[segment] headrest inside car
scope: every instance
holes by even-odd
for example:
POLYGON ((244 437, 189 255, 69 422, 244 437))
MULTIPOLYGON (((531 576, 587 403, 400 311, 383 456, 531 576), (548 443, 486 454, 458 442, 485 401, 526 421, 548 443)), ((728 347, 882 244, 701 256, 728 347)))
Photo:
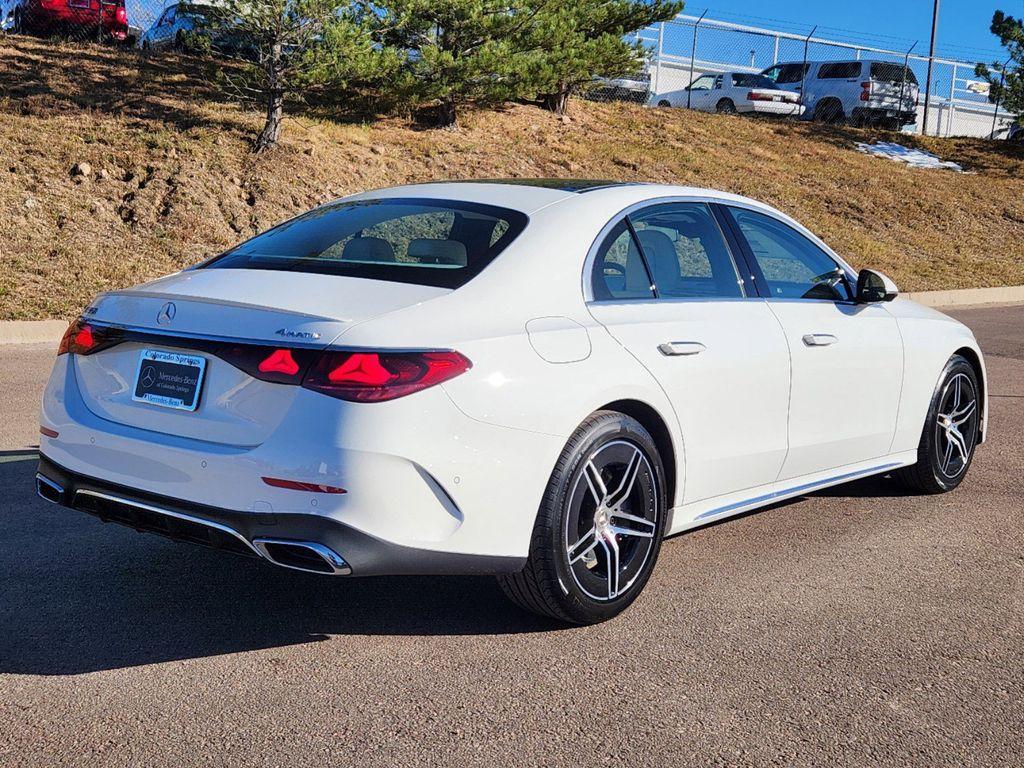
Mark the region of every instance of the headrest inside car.
POLYGON ((444 239, 417 238, 409 241, 408 256, 412 259, 424 264, 429 264, 467 266, 467 255, 465 245, 459 241, 444 239))
POLYGON ((348 241, 343 248, 341 259, 346 260, 366 262, 395 262, 396 258, 393 248, 389 242, 381 238, 373 237, 355 237, 348 241))

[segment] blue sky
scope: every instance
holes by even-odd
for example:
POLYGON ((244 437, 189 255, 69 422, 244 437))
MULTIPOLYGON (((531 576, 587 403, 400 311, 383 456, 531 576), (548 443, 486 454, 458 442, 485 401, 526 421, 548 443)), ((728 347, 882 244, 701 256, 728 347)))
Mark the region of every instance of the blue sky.
MULTIPOLYGON (((915 53, 927 55, 933 0, 859 0, 855 2, 840 0, 811 2, 791 0, 687 0, 684 13, 697 16, 707 7, 709 17, 751 25, 796 32, 809 32, 814 23, 820 25, 816 36, 843 39, 883 48, 904 49, 919 40, 915 53)), ((997 40, 989 30, 992 14, 997 8, 1017 17, 1024 15, 1024 0, 941 0, 937 46, 939 54, 961 59, 990 61, 997 57, 1001 49, 997 40)))

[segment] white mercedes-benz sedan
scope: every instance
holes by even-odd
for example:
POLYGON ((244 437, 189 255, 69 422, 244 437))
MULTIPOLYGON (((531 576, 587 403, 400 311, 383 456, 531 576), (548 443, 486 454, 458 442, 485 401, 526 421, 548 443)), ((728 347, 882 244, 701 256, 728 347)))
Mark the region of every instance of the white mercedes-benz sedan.
POLYGON ((649 579, 664 537, 838 483, 888 472, 924 494, 952 490, 962 481, 986 429, 986 382, 982 354, 972 333, 959 322, 903 298, 884 274, 854 270, 810 231, 772 207, 730 194, 686 187, 558 180, 418 184, 353 195, 294 218, 204 263, 138 287, 99 295, 67 330, 43 399, 37 487, 44 499, 134 528, 247 554, 290 568, 335 575, 420 574, 496 574, 508 597, 527 609, 579 624, 606 620, 632 603, 649 579))

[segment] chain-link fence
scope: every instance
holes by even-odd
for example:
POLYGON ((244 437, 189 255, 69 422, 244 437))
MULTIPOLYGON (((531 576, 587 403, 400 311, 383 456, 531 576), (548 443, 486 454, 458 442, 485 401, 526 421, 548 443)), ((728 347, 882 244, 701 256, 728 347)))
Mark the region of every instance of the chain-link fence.
POLYGON ((26 34, 44 37, 61 37, 78 41, 95 41, 124 45, 128 47, 148 47, 152 48, 181 47, 188 37, 188 33, 200 26, 203 10, 211 6, 201 3, 176 3, 163 0, 0 0, 0 29, 17 34, 26 34))
POLYGON ((933 57, 930 92, 926 95, 929 60, 912 49, 897 51, 818 37, 813 28, 804 34, 750 26, 683 14, 672 21, 657 24, 636 34, 651 53, 645 102, 654 105, 690 108, 709 111, 767 114, 822 121, 875 125, 934 136, 966 136, 1004 139, 1010 132, 1015 116, 988 101, 988 84, 974 77, 975 62, 933 57))
MULTIPOLYGON (((744 25, 700 16, 684 15, 642 30, 636 36, 652 53, 648 69, 635 75, 600 82, 586 94, 591 98, 714 111, 750 113, 858 124, 871 124, 930 135, 1005 138, 1014 134, 1014 116, 988 101, 988 84, 974 77, 975 62, 943 58, 933 58, 930 94, 925 91, 929 60, 915 49, 899 51, 822 38, 811 28, 806 34, 744 25)), ((207 21, 203 15, 209 4, 168 2, 164 0, 0 0, 0 27, 12 32, 110 42, 147 49, 186 48, 207 21)), ((220 54, 243 54, 228 34, 210 41, 220 54)))

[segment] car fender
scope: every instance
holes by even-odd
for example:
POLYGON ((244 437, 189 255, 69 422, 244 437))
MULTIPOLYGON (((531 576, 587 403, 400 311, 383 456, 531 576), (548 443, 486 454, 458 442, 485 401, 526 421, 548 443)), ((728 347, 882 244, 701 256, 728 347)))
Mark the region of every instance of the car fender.
POLYGON ((963 349, 971 350, 977 359, 980 380, 982 413, 980 421, 983 439, 987 432, 988 408, 988 386, 983 354, 972 332, 962 323, 939 312, 904 298, 899 298, 886 306, 896 319, 904 346, 904 382, 891 452, 895 453, 917 449, 933 395, 945 365, 954 354, 963 349))

